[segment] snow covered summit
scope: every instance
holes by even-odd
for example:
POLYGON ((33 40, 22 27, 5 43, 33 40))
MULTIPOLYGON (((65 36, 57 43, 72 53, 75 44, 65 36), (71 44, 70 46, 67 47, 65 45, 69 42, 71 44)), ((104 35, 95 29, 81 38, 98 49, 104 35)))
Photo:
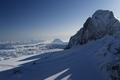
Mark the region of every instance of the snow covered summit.
POLYGON ((67 48, 70 48, 77 45, 81 45, 87 43, 89 41, 99 39, 105 36, 106 35, 112 35, 119 31, 120 31, 120 23, 114 16, 113 12, 108 10, 98 10, 91 16, 93 17, 89 17, 86 21, 83 26, 75 35, 71 37, 68 45, 67 48))

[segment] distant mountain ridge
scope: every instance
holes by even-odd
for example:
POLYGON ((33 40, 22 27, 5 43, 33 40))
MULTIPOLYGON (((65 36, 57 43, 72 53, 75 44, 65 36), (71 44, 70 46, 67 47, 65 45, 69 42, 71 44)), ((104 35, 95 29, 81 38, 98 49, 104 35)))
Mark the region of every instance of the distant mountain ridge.
POLYGON ((83 26, 75 35, 70 38, 67 48, 70 48, 77 45, 81 45, 86 43, 92 40, 96 40, 101 38, 105 36, 106 35, 112 35, 119 31, 120 31, 120 23, 114 16, 113 12, 108 10, 98 10, 91 16, 93 17, 89 17, 86 21, 83 26))

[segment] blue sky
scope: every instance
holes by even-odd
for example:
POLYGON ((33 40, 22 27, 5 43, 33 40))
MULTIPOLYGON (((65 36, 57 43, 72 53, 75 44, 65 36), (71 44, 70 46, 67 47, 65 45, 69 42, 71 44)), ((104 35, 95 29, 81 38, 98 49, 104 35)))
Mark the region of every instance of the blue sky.
POLYGON ((120 17, 120 4, 119 6, 120 0, 0 0, 0 39, 6 38, 17 39, 38 39, 51 40, 55 38, 60 38, 60 39, 68 41, 70 37, 71 36, 75 34, 82 26, 86 19, 90 16, 97 10, 99 9, 112 10, 117 18, 119 19, 120 17))

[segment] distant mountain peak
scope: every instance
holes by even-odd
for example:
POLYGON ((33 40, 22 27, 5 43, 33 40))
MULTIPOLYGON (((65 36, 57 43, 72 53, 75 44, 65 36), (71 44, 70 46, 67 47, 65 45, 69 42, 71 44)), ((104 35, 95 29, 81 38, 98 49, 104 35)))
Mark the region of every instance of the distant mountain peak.
POLYGON ((113 12, 108 10, 98 10, 91 16, 93 17, 89 17, 86 21, 83 26, 75 35, 71 37, 68 45, 67 48, 71 48, 72 46, 85 44, 86 43, 89 41, 99 39, 105 36, 106 35, 112 35, 118 31, 120 31, 120 23, 114 16, 113 12))
POLYGON ((52 42, 52 43, 57 44, 63 44, 64 42, 62 40, 58 39, 54 39, 52 42))

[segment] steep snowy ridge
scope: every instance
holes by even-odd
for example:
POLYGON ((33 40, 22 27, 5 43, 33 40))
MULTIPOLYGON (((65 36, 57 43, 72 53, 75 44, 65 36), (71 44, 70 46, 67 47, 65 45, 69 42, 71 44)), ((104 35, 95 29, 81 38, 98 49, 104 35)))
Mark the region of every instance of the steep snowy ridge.
MULTIPOLYGON (((93 17, 89 17, 86 21, 83 26, 84 27, 80 29, 75 35, 71 37, 69 42, 67 48, 71 48, 77 46, 84 46, 85 44, 89 45, 89 42, 98 42, 99 40, 101 41, 100 44, 104 43, 104 45, 98 49, 95 50, 97 51, 92 54, 89 55, 93 55, 94 58, 96 58, 98 66, 109 75, 112 80, 120 80, 120 23, 114 16, 112 11, 106 10, 98 10, 91 16, 93 17)), ((93 44, 96 48, 97 46, 93 44)))
POLYGON ((99 39, 105 36, 106 35, 112 35, 119 31, 120 31, 120 23, 114 16, 112 11, 106 10, 98 10, 91 16, 93 17, 89 17, 86 21, 83 26, 75 35, 71 37, 68 45, 67 48, 71 48, 72 46, 81 45, 87 43, 89 41, 99 39))

